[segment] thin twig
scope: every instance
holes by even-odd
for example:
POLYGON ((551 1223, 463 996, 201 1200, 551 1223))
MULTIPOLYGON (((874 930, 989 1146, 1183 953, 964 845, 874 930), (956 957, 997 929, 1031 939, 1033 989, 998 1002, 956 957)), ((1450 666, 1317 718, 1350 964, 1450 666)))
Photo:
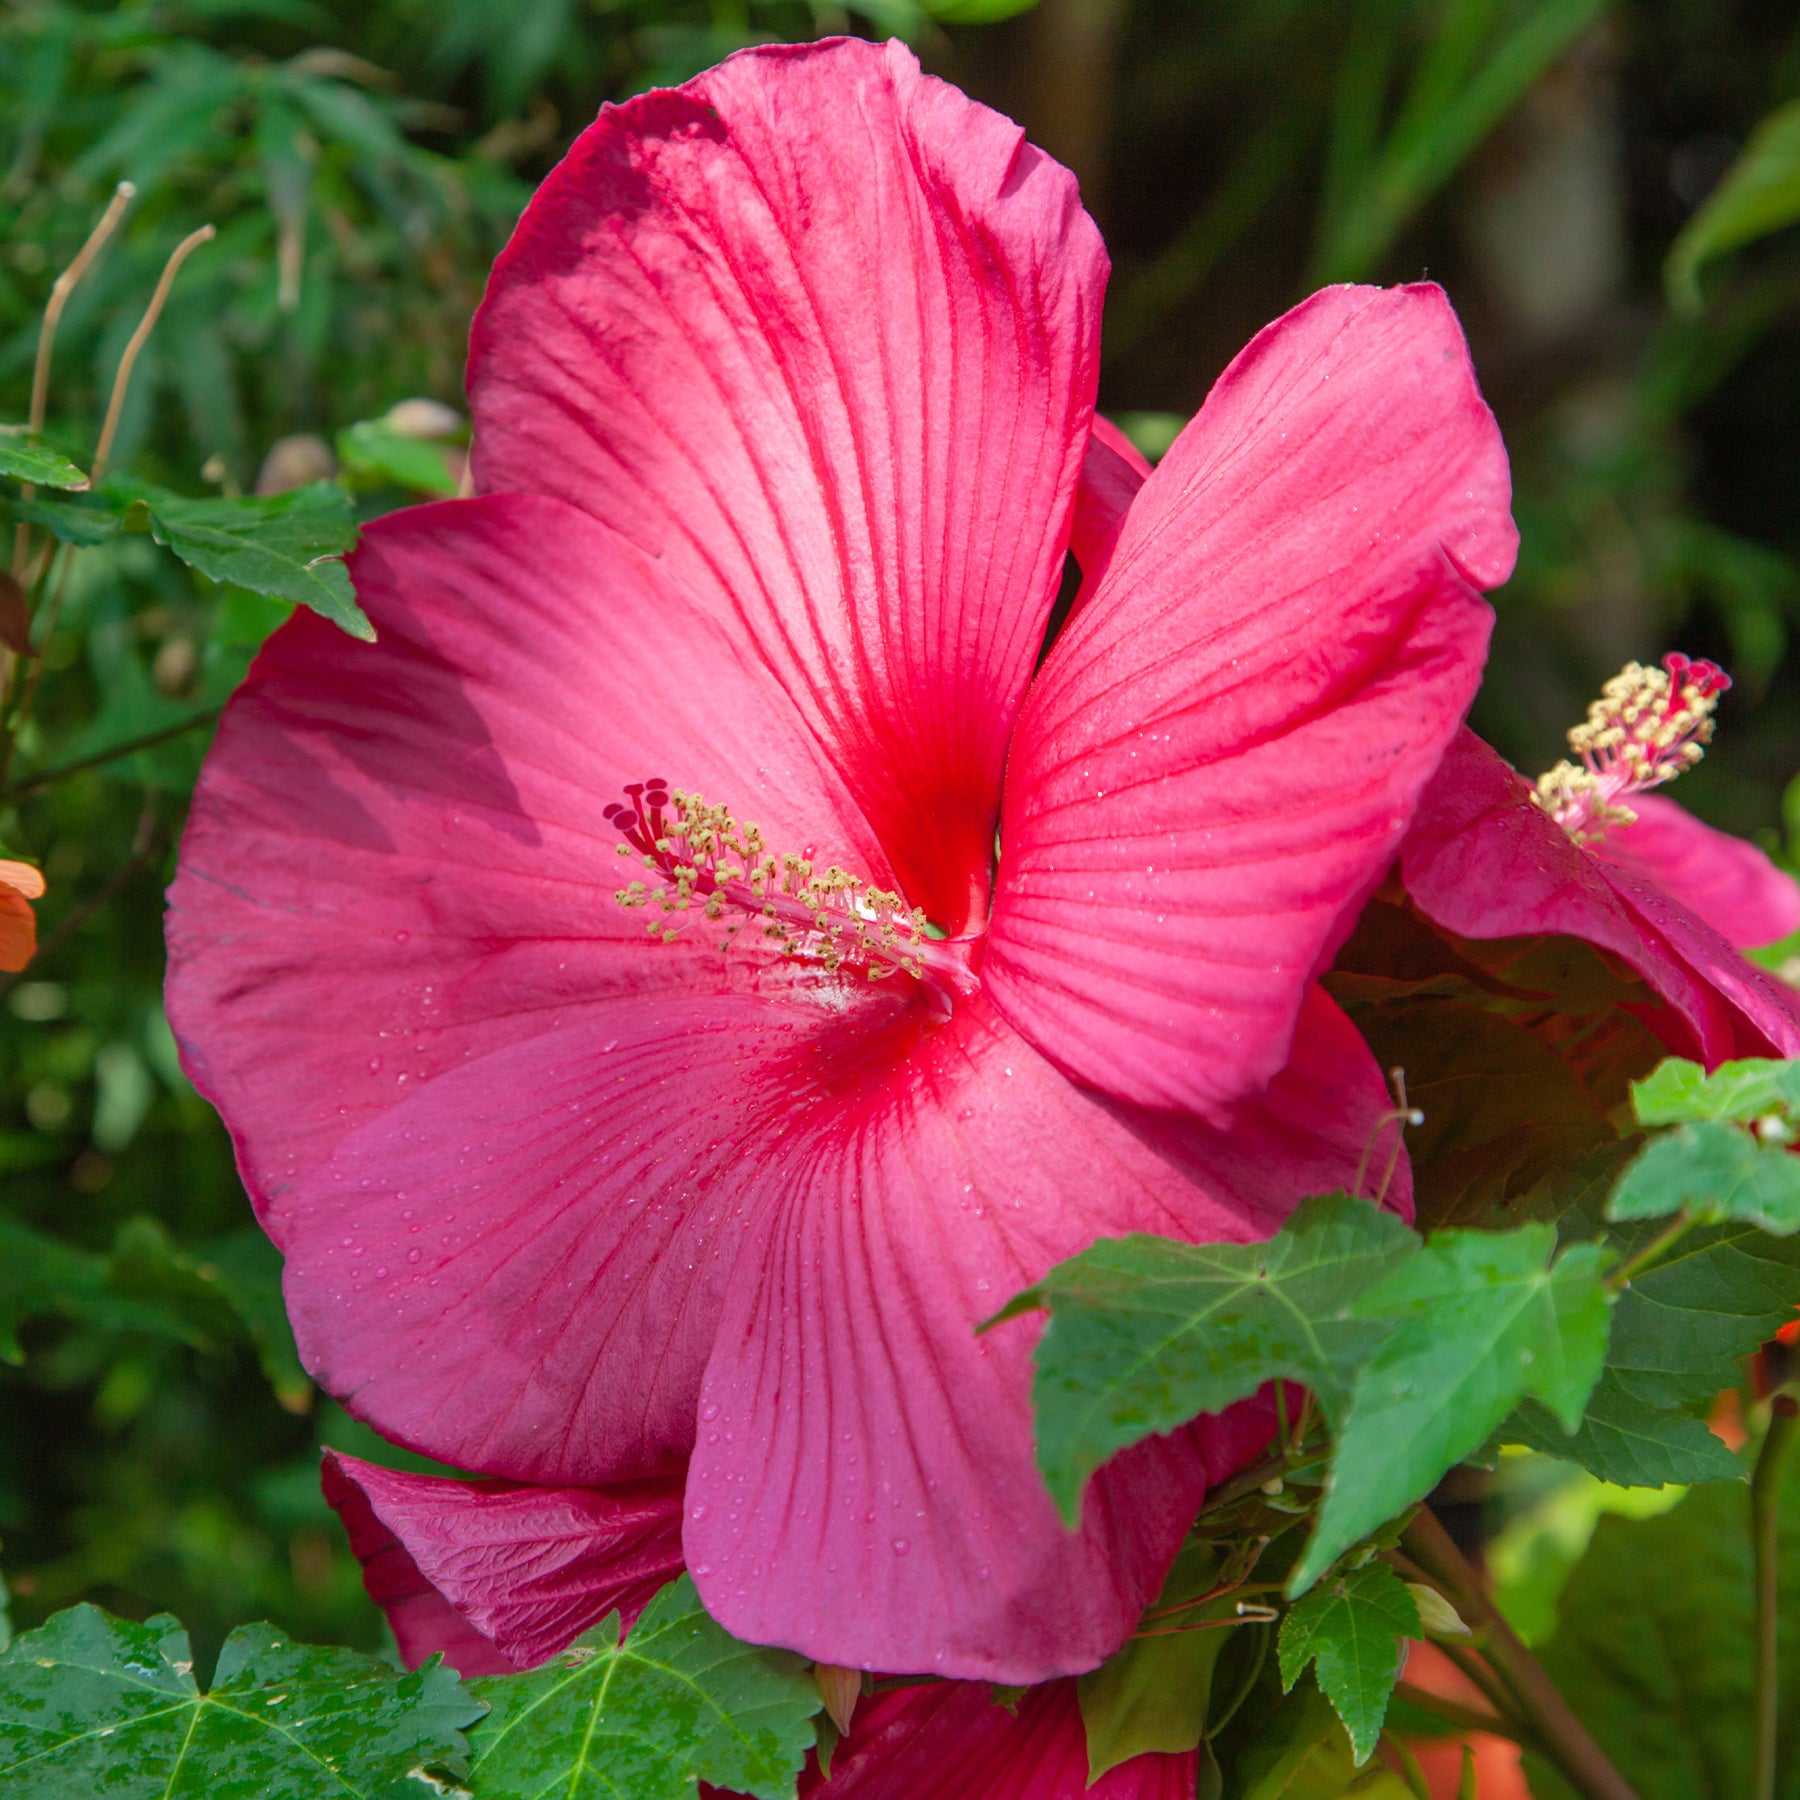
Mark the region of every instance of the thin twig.
POLYGON ((1756 1463, 1751 1486, 1755 1602, 1754 1765, 1751 1800, 1775 1800, 1779 1714, 1778 1605, 1778 1547, 1781 1485, 1800 1421, 1800 1402, 1782 1393, 1772 1400, 1770 1421, 1756 1463))
POLYGON ((68 777, 153 747, 218 720, 222 708, 212 707, 158 730, 84 757, 26 777, 0 789, 0 801, 10 800, 53 784, 68 777))
POLYGON ((183 263, 193 251, 216 236, 215 228, 209 223, 190 234, 173 251, 165 265, 146 311, 125 347, 118 367, 90 473, 90 483, 96 487, 100 484, 111 450, 135 363, 164 306, 176 275, 183 263))

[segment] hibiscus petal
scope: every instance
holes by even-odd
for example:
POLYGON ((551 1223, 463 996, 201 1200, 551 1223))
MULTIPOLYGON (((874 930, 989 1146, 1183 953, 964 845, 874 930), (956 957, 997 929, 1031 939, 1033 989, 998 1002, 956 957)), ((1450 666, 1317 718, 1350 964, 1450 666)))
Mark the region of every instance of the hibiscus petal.
POLYGON ((350 1456, 327 1452, 321 1473, 325 1494, 344 1522, 370 1594, 387 1612, 409 1667, 438 1650, 464 1675, 503 1673, 540 1664, 616 1609, 628 1629, 656 1591, 680 1573, 681 1478, 606 1490, 585 1488, 551 1489, 492 1482, 469 1482, 391 1471, 350 1456))
POLYGON ((1082 585, 1076 604, 1077 609, 1096 592, 1113 555, 1131 503, 1151 472, 1151 465, 1117 426, 1101 415, 1096 415, 1083 464, 1072 519, 1070 549, 1082 573, 1082 585))
POLYGON ((342 1140, 332 1155, 274 1200, 273 1227, 287 1250, 286 1297, 303 1361, 319 1382, 390 1438, 465 1468, 548 1485, 602 1483, 669 1470, 692 1444, 697 1390, 747 1217, 760 1197, 760 1148, 773 1160, 860 1038, 911 1018, 907 1003, 884 990, 849 984, 816 1001, 776 993, 635 996, 590 1008, 582 1022, 520 1041, 446 1073, 342 1140))
POLYGON ((950 932, 983 913, 1005 744, 1054 598, 1095 387, 1105 254, 1069 174, 1027 144, 1017 126, 922 73, 902 45, 843 41, 740 53, 686 85, 605 109, 540 189, 498 264, 472 334, 470 381, 479 487, 551 492, 604 518, 708 599, 795 694, 887 846, 910 898, 950 932))
POLYGON ((659 775, 762 822, 779 847, 840 862, 886 887, 894 880, 877 841, 773 678, 614 533, 554 500, 509 496, 413 508, 370 524, 351 565, 359 596, 381 635, 362 646, 304 611, 274 636, 228 709, 196 793, 170 903, 168 1008, 189 1071, 232 1128, 249 1192, 263 1206, 348 1131, 469 1058, 574 1021, 610 994, 744 981, 755 957, 723 958, 704 927, 676 945, 648 945, 643 915, 617 906, 613 893, 633 871, 603 815, 625 783, 659 775))
POLYGON ((1611 830, 1593 849, 1603 860, 1638 872, 1678 900, 1735 946, 1752 948, 1774 943, 1800 929, 1800 886, 1755 845, 1706 825, 1673 801, 1654 794, 1634 796, 1628 804, 1638 816, 1632 825, 1611 830))
POLYGON ((1425 794, 1402 852, 1401 871, 1408 893, 1428 918, 1463 937, 1482 939, 1555 933, 1581 938, 1619 956, 1639 972, 1685 1023, 1692 1042, 1675 1033, 1672 1047, 1697 1053, 1710 1064, 1738 1054, 1800 1054, 1800 997, 1748 962, 1715 930, 1638 869, 1600 856, 1575 844, 1532 800, 1530 787, 1498 754, 1465 728, 1425 794))
POLYGON ((785 1188, 740 1257, 704 1385, 688 1491, 687 1561, 709 1609, 734 1633, 841 1665, 1026 1682, 1092 1667, 1118 1646, 1158 1587, 1208 1481, 1241 1466, 1269 1436, 1271 1412, 1259 1403, 1129 1451, 1095 1478, 1076 1533, 1062 1528, 1033 1460, 1028 1361, 1037 1331, 1022 1319, 976 1337, 975 1326, 1052 1265, 1101 1236, 1142 1229, 1195 1240, 1246 1240, 1271 1232, 1303 1194, 1347 1187, 1386 1100, 1371 1055, 1328 1002, 1318 1001, 1302 1040, 1303 1055, 1227 1138, 1129 1113, 1069 1084, 978 1001, 926 1038, 882 1090, 819 1134, 789 1140, 785 1188))
POLYGON ((1013 1023, 1071 1073, 1132 1101, 1218 1110, 1270 1078, 1284 1062, 1305 987, 1389 859, 1478 682, 1492 615, 1475 592, 1508 574, 1515 550, 1506 459, 1451 310, 1437 288, 1325 290, 1261 333, 1235 361, 1133 503, 1102 587, 1058 641, 1027 701, 1010 751, 999 882, 983 979, 1013 1023))
POLYGON ((1011 1709, 999 1704, 987 1683, 947 1682, 894 1690, 862 1703, 850 1734, 836 1749, 828 1778, 813 1774, 800 1785, 802 1800, 980 1800, 1194 1800, 1196 1755, 1148 1754, 1120 1764, 1089 1787, 1086 1737, 1073 1681, 1059 1681, 1028 1689, 1011 1709))

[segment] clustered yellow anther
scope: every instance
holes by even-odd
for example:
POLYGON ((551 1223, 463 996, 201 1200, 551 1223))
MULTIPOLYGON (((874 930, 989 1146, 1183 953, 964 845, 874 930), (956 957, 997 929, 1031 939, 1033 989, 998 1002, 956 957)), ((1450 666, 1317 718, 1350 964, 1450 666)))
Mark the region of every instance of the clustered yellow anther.
POLYGON ((808 857, 771 852, 758 825, 738 822, 726 807, 709 805, 701 796, 653 781, 626 786, 626 803, 608 806, 605 816, 624 836, 617 853, 641 862, 651 879, 633 879, 614 894, 621 907, 651 910, 647 935, 671 943, 692 921, 680 916, 694 913, 724 925, 727 941, 754 920, 762 937, 783 956, 815 962, 831 973, 848 966, 875 980, 900 972, 921 977, 928 922, 921 909, 908 908, 900 895, 867 883, 834 864, 819 870, 808 857))
POLYGON ((1538 779, 1534 799, 1578 844, 1596 841, 1607 829, 1632 824, 1638 816, 1623 800, 1668 781, 1701 760, 1704 747, 1712 738, 1718 696, 1730 686, 1730 679, 1716 664, 1671 653, 1660 670, 1633 662, 1605 684, 1602 697, 1590 706, 1587 721, 1568 732, 1568 741, 1580 762, 1564 760, 1538 779))

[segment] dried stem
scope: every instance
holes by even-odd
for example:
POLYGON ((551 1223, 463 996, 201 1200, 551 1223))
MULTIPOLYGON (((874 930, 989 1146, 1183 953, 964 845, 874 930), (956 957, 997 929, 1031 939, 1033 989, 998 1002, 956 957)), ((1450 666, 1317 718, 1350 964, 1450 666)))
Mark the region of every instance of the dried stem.
MULTIPOLYGON (((131 182, 121 180, 103 214, 74 258, 53 284, 40 329, 27 424, 28 437, 35 439, 41 433, 46 415, 48 387, 55 336, 68 299, 117 226, 137 190, 131 182)), ((28 527, 20 523, 15 534, 12 568, 13 578, 22 580, 27 554, 28 527)), ((27 484, 22 491, 27 500, 33 497, 35 489, 27 484)))
POLYGON ((1778 1622, 1778 1565, 1779 1503, 1782 1480, 1800 1421, 1800 1403, 1785 1393, 1772 1400, 1770 1420, 1754 1470, 1751 1488, 1755 1599, 1754 1750, 1753 1800, 1776 1800, 1779 1715, 1778 1622))
POLYGON ((192 233, 177 246, 165 265, 146 312, 129 340, 121 357, 95 453, 90 479, 93 485, 99 486, 109 457, 135 363, 165 304, 176 275, 189 254, 216 235, 215 228, 208 223, 192 233))

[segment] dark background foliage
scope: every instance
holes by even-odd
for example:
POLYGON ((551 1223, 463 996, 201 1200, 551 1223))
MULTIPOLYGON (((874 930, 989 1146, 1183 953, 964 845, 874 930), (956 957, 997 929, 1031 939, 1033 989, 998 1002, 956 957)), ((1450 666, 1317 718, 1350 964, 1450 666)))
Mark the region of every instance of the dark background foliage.
MULTIPOLYGON (((64 316, 52 388, 51 437, 87 458, 121 350, 173 243, 205 220, 220 233, 193 258, 137 372, 114 463, 188 493, 248 487, 277 438, 334 434, 411 396, 458 404, 465 329, 488 265, 536 181, 602 101, 690 74, 741 43, 845 29, 908 35, 929 65, 1011 112, 1077 170, 1115 256, 1102 400, 1148 444, 1165 437, 1249 334, 1322 280, 1437 278, 1450 288, 1514 455, 1523 546, 1477 722, 1528 771, 1546 766, 1606 674, 1674 646, 1720 658, 1737 676, 1714 751, 1680 796, 1721 825, 1781 842, 1784 786, 1800 758, 1800 238, 1779 234, 1702 272, 1698 306, 1667 303, 1663 267, 1673 240, 1768 111, 1800 94, 1800 27, 1777 0, 1053 0, 996 25, 937 22, 917 0, 388 0, 96 5, 26 0, 0 14, 0 420, 24 419, 41 307, 120 177, 140 190, 126 225, 64 316)), ((299 1637, 377 1645, 383 1632, 315 1485, 321 1441, 403 1462, 308 1387, 281 1332, 271 1259, 252 1230, 222 1129, 181 1077, 160 1007, 160 904, 205 728, 50 782, 38 777, 211 712, 282 608, 203 581, 136 536, 84 552, 74 569, 35 716, 0 787, 0 843, 44 864, 43 954, 0 1001, 0 1350, 0 1555, 19 1624, 86 1596, 124 1614, 178 1611, 207 1655, 234 1622, 268 1616, 299 1637)), ((409 497, 372 476, 365 512, 409 497)))

